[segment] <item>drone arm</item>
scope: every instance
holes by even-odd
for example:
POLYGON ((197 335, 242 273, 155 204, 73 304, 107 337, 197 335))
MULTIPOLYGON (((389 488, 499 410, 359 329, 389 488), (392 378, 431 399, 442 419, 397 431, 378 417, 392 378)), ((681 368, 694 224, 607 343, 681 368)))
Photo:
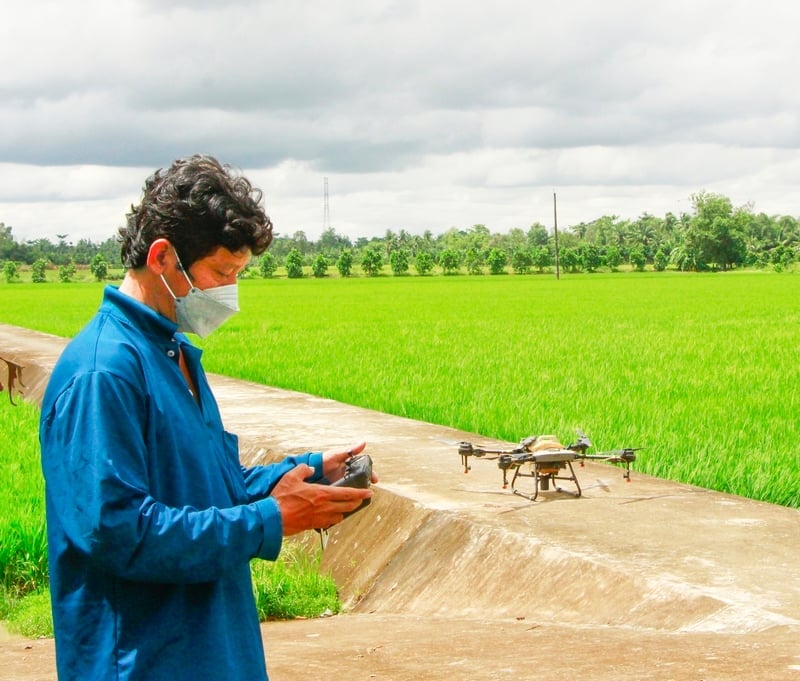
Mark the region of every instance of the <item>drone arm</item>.
POLYGON ((623 477, 626 481, 630 482, 631 468, 632 463, 637 459, 635 453, 639 448, 625 448, 625 449, 610 451, 591 455, 583 454, 579 458, 586 459, 601 460, 608 463, 619 464, 624 464, 625 470, 623 477))
POLYGON ((511 450, 487 449, 475 446, 468 442, 460 442, 458 446, 458 450, 461 457, 464 468, 464 472, 468 473, 471 468, 469 464, 469 457, 474 456, 491 460, 505 457, 524 451, 519 448, 511 450), (492 454, 497 456, 485 456, 488 454, 492 454))

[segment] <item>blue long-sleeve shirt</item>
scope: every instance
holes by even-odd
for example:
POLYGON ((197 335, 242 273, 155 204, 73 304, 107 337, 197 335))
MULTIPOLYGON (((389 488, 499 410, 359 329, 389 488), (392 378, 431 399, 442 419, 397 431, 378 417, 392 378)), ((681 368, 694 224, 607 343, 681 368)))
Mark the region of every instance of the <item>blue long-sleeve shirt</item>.
POLYGON ((237 437, 226 431, 200 362, 201 352, 177 331, 177 325, 145 305, 109 286, 98 314, 67 347, 55 366, 43 400, 40 433, 46 496, 51 589, 59 680, 202 680, 251 681, 268 678, 248 563, 254 557, 275 560, 281 550, 282 528, 279 507, 268 494, 282 475, 300 462, 313 466, 316 478, 322 477, 320 453, 291 457, 278 464, 245 469, 239 463, 237 437), (178 365, 181 351, 198 391, 199 405, 190 391, 178 365))

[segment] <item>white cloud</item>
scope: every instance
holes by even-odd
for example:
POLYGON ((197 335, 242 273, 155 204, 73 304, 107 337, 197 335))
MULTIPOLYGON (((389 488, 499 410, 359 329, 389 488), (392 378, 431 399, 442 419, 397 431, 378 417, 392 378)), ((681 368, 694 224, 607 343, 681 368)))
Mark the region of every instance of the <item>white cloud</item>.
POLYGON ((332 226, 352 236, 382 234, 386 229, 433 230, 483 223, 495 231, 552 220, 552 192, 563 196, 564 225, 608 213, 626 216, 688 209, 689 194, 704 188, 729 195, 736 205, 750 200, 767 213, 800 214, 795 196, 800 129, 800 90, 795 88, 800 5, 790 0, 672 0, 649 6, 630 0, 540 2, 505 0, 471 6, 454 0, 358 2, 242 0, 224 3, 154 0, 9 0, 0 29, 0 60, 15 67, 0 70, 0 220, 31 237, 84 233, 111 235, 150 172, 179 156, 201 151, 243 168, 262 187, 279 231, 305 230, 312 238, 322 230, 322 177, 329 176, 332 226))

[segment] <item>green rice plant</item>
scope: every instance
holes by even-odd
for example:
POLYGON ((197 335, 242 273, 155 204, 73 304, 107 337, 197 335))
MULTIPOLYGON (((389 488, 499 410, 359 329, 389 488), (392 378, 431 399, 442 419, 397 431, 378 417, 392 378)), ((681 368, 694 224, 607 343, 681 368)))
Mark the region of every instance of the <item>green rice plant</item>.
POLYGON ((591 435, 598 449, 643 446, 637 468, 656 475, 790 506, 799 506, 800 470, 793 444, 800 434, 800 365, 792 359, 800 331, 800 278, 747 272, 724 275, 690 275, 658 273, 563 278, 519 277, 380 278, 339 281, 255 282, 242 290, 242 313, 205 341, 207 368, 214 371, 515 442, 529 434, 553 433, 568 442, 579 427, 591 435))
POLYGON ((44 505, 44 485, 39 461, 38 428, 39 409, 34 405, 21 400, 16 407, 5 400, 0 400, 0 416, 2 420, 2 436, 0 440, 0 476, 4 489, 0 499, 0 588, 11 598, 17 598, 27 593, 37 591, 47 586, 48 575, 44 505))
POLYGON ((79 331, 99 308, 104 285, 97 282, 73 282, 68 285, 52 283, 41 284, 22 283, 0 286, 0 307, 3 311, 2 322, 32 329, 64 337, 72 337, 79 331))
POLYGON ((332 578, 320 572, 320 556, 314 557, 298 542, 285 543, 277 562, 254 560, 251 564, 251 569, 255 599, 260 620, 292 619, 300 617, 318 617, 324 614, 338 614, 341 609, 336 586, 332 578))
MULTIPOLYGON (((800 435, 800 365, 795 358, 800 334, 800 276, 738 270, 725 274, 627 273, 566 276, 402 277, 246 280, 240 283, 241 313, 201 343, 207 370, 515 442, 527 435, 547 433, 569 441, 578 427, 586 431, 599 449, 643 446, 636 468, 655 475, 785 505, 800 507, 800 462, 794 445, 800 435)), ((73 335, 98 308, 101 285, 69 286, 70 300, 52 298, 58 285, 0 286, 5 321, 63 335, 73 335)))

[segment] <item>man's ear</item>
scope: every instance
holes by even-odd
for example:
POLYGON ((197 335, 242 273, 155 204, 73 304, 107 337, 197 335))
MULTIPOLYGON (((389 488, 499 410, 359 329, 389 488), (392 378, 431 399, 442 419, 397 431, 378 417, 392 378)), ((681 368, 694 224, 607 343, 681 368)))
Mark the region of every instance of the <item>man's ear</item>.
POLYGON ((178 267, 177 257, 171 244, 166 238, 159 238, 152 243, 149 249, 146 262, 147 267, 155 274, 160 276, 164 271, 170 267, 178 267))

